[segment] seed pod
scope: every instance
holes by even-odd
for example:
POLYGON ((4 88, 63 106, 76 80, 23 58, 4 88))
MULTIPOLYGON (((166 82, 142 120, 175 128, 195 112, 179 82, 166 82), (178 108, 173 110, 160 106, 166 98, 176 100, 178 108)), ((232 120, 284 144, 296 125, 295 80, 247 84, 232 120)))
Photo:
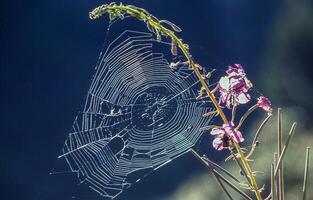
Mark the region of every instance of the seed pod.
POLYGON ((155 33, 154 29, 153 28, 150 24, 151 23, 146 23, 147 27, 149 31, 155 33))
POLYGON ((108 6, 112 7, 117 5, 116 4, 115 2, 111 2, 108 6))
POLYGON ((209 79, 212 75, 212 73, 216 70, 214 69, 211 71, 206 74, 205 73, 204 79, 209 79))
POLYGON ((201 70, 202 70, 202 66, 199 64, 195 63, 194 66, 201 70))
POLYGON ((174 63, 176 62, 171 62, 169 66, 170 68, 170 69, 174 70, 178 70, 180 66, 179 66, 181 63, 181 61, 177 61, 179 62, 174 63))
POLYGON ((161 37, 160 30, 156 28, 155 27, 155 32, 157 39, 158 43, 159 42, 161 41, 161 37))
POLYGON ((109 16, 110 21, 112 21, 116 18, 116 14, 112 12, 111 13, 110 11, 109 16))
POLYGON ((161 20, 158 22, 166 24, 172 27, 173 30, 177 32, 181 32, 182 30, 182 29, 173 23, 167 20, 161 20))
POLYGON ((149 14, 150 19, 155 22, 159 23, 159 22, 158 18, 154 17, 156 16, 150 15, 149 14))
POLYGON ((198 97, 197 95, 196 100, 198 100, 202 98, 204 94, 205 88, 202 86, 200 90, 198 92, 198 97))
POLYGON ((203 115, 201 116, 206 117, 218 114, 218 111, 214 110, 215 111, 210 111, 203 114, 203 115))
POLYGON ((124 14, 120 11, 116 11, 116 15, 122 20, 124 19, 124 14))
POLYGON ((173 40, 172 39, 171 47, 171 51, 172 55, 177 56, 178 52, 177 47, 177 43, 173 40))

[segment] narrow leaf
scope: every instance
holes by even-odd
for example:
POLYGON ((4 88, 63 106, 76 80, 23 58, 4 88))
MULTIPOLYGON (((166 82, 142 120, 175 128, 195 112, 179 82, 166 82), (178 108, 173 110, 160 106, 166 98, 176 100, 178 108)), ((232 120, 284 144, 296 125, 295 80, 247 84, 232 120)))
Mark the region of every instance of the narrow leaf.
POLYGON ((237 187, 225 178, 219 173, 216 171, 215 170, 216 175, 222 180, 230 187, 243 197, 248 200, 252 200, 251 197, 250 197, 246 194, 243 192, 237 187))
POLYGON ((220 176, 219 178, 217 174, 216 176, 215 170, 212 169, 212 172, 218 183, 227 196, 230 200, 234 200, 233 199, 231 195, 226 188, 220 178, 220 176))
POLYGON ((212 161, 208 158, 207 157, 203 157, 203 160, 207 161, 211 166, 215 168, 220 170, 226 174, 231 178, 237 182, 240 183, 240 181, 233 175, 227 170, 219 165, 212 161))

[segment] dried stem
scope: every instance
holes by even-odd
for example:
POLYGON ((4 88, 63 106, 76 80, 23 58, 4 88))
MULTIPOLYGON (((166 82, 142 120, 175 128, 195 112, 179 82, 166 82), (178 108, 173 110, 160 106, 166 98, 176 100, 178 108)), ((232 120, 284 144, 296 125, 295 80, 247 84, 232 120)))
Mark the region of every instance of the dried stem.
POLYGON ((304 174, 303 189, 302 188, 303 194, 303 200, 306 200, 307 185, 309 170, 308 172, 309 168, 309 162, 310 160, 309 155, 310 149, 308 146, 306 149, 306 154, 305 167, 304 174))
MULTIPOLYGON (((282 109, 280 108, 278 108, 277 131, 277 138, 278 136, 277 143, 278 143, 277 147, 278 157, 280 157, 282 152, 283 141, 282 126, 282 109)), ((283 181, 283 161, 281 161, 280 166, 278 170, 278 174, 277 178, 278 182, 278 198, 279 200, 283 200, 284 198, 283 192, 284 188, 283 181)))
POLYGON ((289 134, 287 138, 286 142, 282 150, 282 152, 280 156, 279 157, 278 161, 276 165, 275 171, 274 173, 275 177, 277 177, 280 166, 283 160, 287 150, 290 142, 294 134, 297 123, 294 122, 289 132, 289 134))
MULTIPOLYGON (((274 198, 279 200, 279 183, 277 177, 276 178, 274 173, 274 186, 272 186, 276 189, 275 190, 273 194, 275 196, 274 198)), ((274 171, 275 173, 275 169, 277 165, 278 161, 278 154, 276 151, 274 154, 274 159, 273 163, 274 167, 274 171)))
POLYGON ((259 127, 256 132, 252 143, 252 147, 250 151, 246 157, 248 159, 252 156, 256 148, 258 139, 262 129, 263 129, 264 126, 268 121, 271 117, 273 115, 269 114, 263 121, 259 127))
POLYGON ((272 162, 271 167, 271 199, 274 200, 275 200, 276 195, 275 186, 275 181, 274 170, 275 166, 272 162))
POLYGON ((257 104, 253 106, 246 111, 246 112, 241 118, 236 128, 237 130, 241 127, 243 123, 246 119, 252 112, 258 108, 258 105, 257 104))

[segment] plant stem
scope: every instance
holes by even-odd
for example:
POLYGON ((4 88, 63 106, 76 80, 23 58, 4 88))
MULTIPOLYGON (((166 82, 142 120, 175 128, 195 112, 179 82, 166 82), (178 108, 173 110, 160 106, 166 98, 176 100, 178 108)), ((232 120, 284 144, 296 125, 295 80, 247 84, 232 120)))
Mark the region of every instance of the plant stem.
POLYGON ((275 169, 278 163, 278 155, 276 151, 274 154, 273 164, 274 168, 273 174, 274 178, 274 186, 273 186, 275 189, 274 193, 275 197, 275 199, 278 199, 279 200, 279 183, 277 177, 275 175, 275 169))
POLYGON ((272 115, 270 113, 263 121, 259 127, 256 132, 252 143, 252 147, 250 151, 246 157, 248 159, 252 156, 256 148, 258 139, 262 129, 263 129, 264 125, 265 125, 272 115))
POLYGON ((308 146, 306 149, 306 153, 305 168, 304 175, 303 190, 302 188, 303 192, 303 200, 307 199, 306 198, 307 184, 309 169, 309 159, 310 161, 309 154, 310 149, 308 146))
POLYGON ((236 128, 235 129, 237 130, 241 127, 243 123, 246 119, 252 112, 258 108, 258 105, 257 104, 253 106, 246 111, 246 112, 241 118, 236 128))
MULTIPOLYGON (((277 144, 278 151, 277 149, 278 157, 280 157, 282 153, 283 140, 282 127, 282 109, 280 108, 278 108, 277 129, 277 137, 278 137, 277 141, 278 145, 277 144)), ((283 161, 281 161, 280 166, 278 172, 278 178, 277 176, 278 184, 278 198, 279 200, 283 200, 284 198, 283 192, 284 188, 283 179, 283 161)))
POLYGON ((233 151, 231 149, 231 153, 234 158, 236 163, 239 167, 241 171, 243 176, 247 179, 248 183, 249 186, 252 187, 250 181, 250 179, 246 172, 246 171, 243 167, 241 163, 239 161, 237 157, 233 151))
POLYGON ((233 141, 234 145, 236 149, 240 156, 240 158, 245 169, 249 176, 251 183, 252 186, 255 194, 257 198, 257 200, 261 200, 262 198, 259 191, 256 181, 249 164, 248 163, 248 162, 241 149, 238 143, 234 140, 233 141))
POLYGON ((275 200, 276 195, 275 186, 275 181, 274 170, 275 166, 272 162, 271 167, 271 199, 274 200, 275 200))
POLYGON ((275 171, 274 173, 275 177, 277 177, 280 166, 283 160, 287 150, 290 142, 294 134, 296 127, 297 123, 294 122, 289 132, 289 134, 287 138, 286 142, 282 150, 282 151, 281 155, 280 155, 276 165, 275 171))

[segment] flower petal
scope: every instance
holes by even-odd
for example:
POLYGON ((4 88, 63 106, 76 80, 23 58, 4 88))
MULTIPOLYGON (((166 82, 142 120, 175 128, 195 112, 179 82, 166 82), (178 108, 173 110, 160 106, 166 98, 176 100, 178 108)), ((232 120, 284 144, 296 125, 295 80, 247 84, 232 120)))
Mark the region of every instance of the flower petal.
POLYGON ((223 140, 221 138, 217 137, 213 140, 212 144, 215 149, 219 151, 220 151, 224 148, 223 145, 223 140))
POLYGON ((221 77, 219 81, 219 87, 224 90, 228 91, 230 87, 230 82, 228 77, 224 76, 225 77, 221 77))
POLYGON ((240 92, 239 95, 236 96, 236 101, 240 104, 244 104, 250 101, 251 97, 249 94, 242 92, 240 92))
POLYGON ((234 130, 233 132, 233 136, 234 140, 238 143, 240 143, 244 141, 244 139, 240 131, 234 130))
POLYGON ((269 99, 263 96, 262 96, 258 98, 258 103, 257 103, 259 107, 266 111, 267 112, 272 112, 271 103, 269 99))
POLYGON ((223 134, 226 132, 222 129, 224 128, 213 128, 210 133, 212 135, 218 135, 223 134))

